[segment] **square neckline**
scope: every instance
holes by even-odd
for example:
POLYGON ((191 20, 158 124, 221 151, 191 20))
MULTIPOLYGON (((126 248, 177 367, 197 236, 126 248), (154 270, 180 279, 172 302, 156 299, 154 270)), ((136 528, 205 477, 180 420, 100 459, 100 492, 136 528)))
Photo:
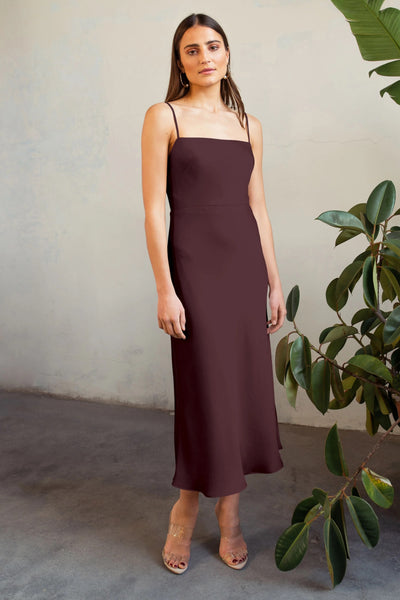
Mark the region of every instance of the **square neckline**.
POLYGON ((175 124, 177 136, 173 145, 168 155, 168 159, 172 154, 173 150, 176 144, 179 139, 197 139, 214 140, 228 142, 236 142, 248 144, 250 148, 253 158, 254 158, 253 150, 251 145, 247 114, 245 113, 246 120, 247 140, 243 140, 227 138, 218 138, 206 136, 180 136, 179 131, 176 115, 173 106, 167 101, 164 102, 171 108, 175 124))
POLYGON ((218 138, 203 136, 181 136, 177 137, 169 153, 168 152, 168 157, 169 159, 172 154, 176 144, 179 140, 191 139, 200 140, 213 140, 225 142, 235 142, 242 143, 246 144, 250 146, 250 149, 253 155, 254 156, 250 141, 246 140, 242 140, 226 138, 218 138))

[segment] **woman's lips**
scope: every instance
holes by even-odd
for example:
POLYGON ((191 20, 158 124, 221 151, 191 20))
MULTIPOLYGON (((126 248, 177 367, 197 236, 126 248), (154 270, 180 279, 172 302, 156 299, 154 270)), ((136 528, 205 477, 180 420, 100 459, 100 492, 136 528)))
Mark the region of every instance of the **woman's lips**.
POLYGON ((200 71, 200 73, 209 73, 214 71, 216 69, 208 69, 200 71))

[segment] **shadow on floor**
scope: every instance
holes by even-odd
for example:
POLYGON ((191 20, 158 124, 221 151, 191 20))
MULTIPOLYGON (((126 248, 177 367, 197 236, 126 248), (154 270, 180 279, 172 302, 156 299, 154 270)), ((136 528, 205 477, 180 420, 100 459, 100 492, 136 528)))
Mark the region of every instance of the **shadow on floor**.
MULTIPOLYGON (((246 476, 248 485, 241 495, 241 524, 249 550, 249 563, 242 572, 229 569, 218 557, 218 526, 213 510, 216 499, 200 496, 200 512, 193 537, 189 569, 183 576, 176 576, 163 567, 161 555, 171 507, 179 492, 171 486, 173 471, 173 417, 170 412, 122 405, 114 405, 41 395, 0 392, 0 399, 0 490, 0 553, 1 567, 0 600, 212 600, 278 599, 346 598, 367 600, 379 594, 387 600, 398 599, 400 508, 397 492, 400 488, 399 457, 400 437, 392 437, 372 460, 370 467, 390 478, 396 490, 394 506, 388 510, 375 507, 382 527, 378 548, 367 550, 349 523, 351 557, 344 582, 332 592, 326 564, 321 527, 317 524, 311 533, 308 553, 297 570, 282 574, 274 564, 274 551, 277 538, 290 523, 294 506, 317 486, 335 493, 342 481, 325 470, 323 451, 327 429, 280 425, 285 468, 273 475, 255 474, 246 476)), ((342 431, 341 436, 350 470, 355 468, 374 442, 365 432, 342 431)))

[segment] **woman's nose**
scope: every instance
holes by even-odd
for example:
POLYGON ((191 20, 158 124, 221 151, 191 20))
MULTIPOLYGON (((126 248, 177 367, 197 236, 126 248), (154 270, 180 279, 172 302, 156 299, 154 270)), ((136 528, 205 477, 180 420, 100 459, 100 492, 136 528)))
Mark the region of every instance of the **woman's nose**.
POLYGON ((210 58, 209 57, 209 51, 207 50, 200 50, 200 55, 199 53, 200 58, 200 62, 209 62, 210 58))

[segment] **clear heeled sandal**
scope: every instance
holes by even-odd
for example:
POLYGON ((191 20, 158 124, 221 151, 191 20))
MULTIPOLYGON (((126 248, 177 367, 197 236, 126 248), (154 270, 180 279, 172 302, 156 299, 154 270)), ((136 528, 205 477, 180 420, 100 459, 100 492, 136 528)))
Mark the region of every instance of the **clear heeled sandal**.
MULTIPOLYGON (((187 570, 190 556, 190 552, 181 553, 179 554, 171 552, 165 552, 165 545, 162 551, 163 562, 169 570, 177 574, 182 574, 187 570)), ((182 541, 190 541, 191 539, 194 528, 177 524, 170 521, 167 535, 170 535, 182 541)))
MULTIPOLYGON (((225 564, 234 569, 238 570, 243 568, 247 564, 248 560, 248 552, 246 543, 244 543, 242 549, 234 551, 226 551, 222 554, 219 555, 225 564)), ((230 543, 236 537, 242 534, 240 524, 232 527, 220 527, 221 538, 229 541, 230 543)))

